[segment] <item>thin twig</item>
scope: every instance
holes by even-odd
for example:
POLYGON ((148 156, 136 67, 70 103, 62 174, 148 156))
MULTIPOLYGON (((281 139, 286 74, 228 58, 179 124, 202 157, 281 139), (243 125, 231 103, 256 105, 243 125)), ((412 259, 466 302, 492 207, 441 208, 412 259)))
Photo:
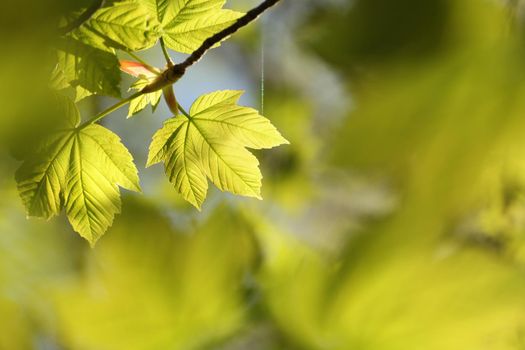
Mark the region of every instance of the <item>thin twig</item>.
POLYGON ((258 6, 249 11, 242 17, 237 20, 230 26, 205 40, 201 46, 182 62, 166 69, 155 81, 142 90, 145 93, 150 93, 161 89, 168 85, 172 84, 179 80, 184 74, 187 68, 188 68, 197 62, 215 45, 236 32, 243 27, 255 20, 265 11, 273 6, 281 0, 265 0, 258 6))
POLYGON ((79 126, 78 129, 82 129, 104 118, 104 117, 117 110, 129 103, 134 99, 143 95, 140 91, 128 97, 109 107, 92 118, 88 120, 79 126))
POLYGON ((84 11, 78 18, 65 26, 59 29, 59 33, 62 35, 65 35, 78 28, 92 17, 94 13, 104 6, 106 0, 95 0, 95 3, 84 11))

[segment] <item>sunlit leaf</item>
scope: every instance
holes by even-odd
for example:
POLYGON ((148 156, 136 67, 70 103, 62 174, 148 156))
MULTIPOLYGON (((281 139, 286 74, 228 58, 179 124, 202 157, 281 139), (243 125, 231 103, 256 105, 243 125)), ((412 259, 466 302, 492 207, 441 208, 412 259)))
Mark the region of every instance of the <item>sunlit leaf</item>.
POLYGON ((83 36, 84 40, 93 40, 98 41, 102 39, 106 39, 104 44, 110 47, 120 48, 120 46, 133 51, 141 50, 153 46, 157 40, 158 24, 156 18, 139 2, 127 1, 112 4, 99 10, 78 30, 83 36))
POLYGON ((191 109, 189 117, 180 115, 166 121, 163 128, 158 131, 153 138, 148 159, 148 166, 164 161, 166 173, 181 195, 195 207, 200 208, 206 196, 208 186, 207 177, 221 190, 250 197, 261 198, 260 192, 262 176, 258 168, 259 162, 246 148, 259 149, 276 147, 287 142, 269 121, 253 109, 239 106, 236 103, 242 93, 238 91, 220 91, 205 95, 196 100, 191 109))
POLYGON ((49 137, 31 159, 26 160, 16 173, 19 191, 26 208, 28 216, 50 218, 59 214, 64 207, 70 222, 75 230, 93 245, 112 223, 115 214, 120 212, 120 196, 118 186, 131 190, 140 191, 137 172, 131 156, 115 134, 99 125, 92 125, 82 128, 76 128, 79 122, 78 113, 74 105, 70 105, 71 122, 68 129, 60 131, 49 137))
MULTIPOLYGON (((153 106, 152 107, 152 111, 155 111, 161 99, 162 95, 162 90, 160 90, 150 93, 144 94, 132 100, 130 103, 128 114, 128 118, 138 113, 149 105, 153 106)), ((140 79, 130 86, 131 90, 139 91, 146 87, 147 85, 151 83, 152 79, 140 79)))
POLYGON ((201 1, 197 0, 179 1, 153 0, 142 0, 150 10, 153 15, 157 16, 158 22, 161 23, 160 35, 165 41, 168 47, 176 51, 184 53, 191 53, 201 45, 204 40, 232 24, 237 19, 244 14, 236 11, 222 9, 225 2, 224 0, 207 0, 201 1))
POLYGON ((203 14, 188 20, 175 20, 169 23, 164 29, 165 34, 163 36, 167 46, 176 51, 186 53, 190 53, 197 49, 205 40, 233 23, 244 14, 235 11, 227 10, 222 10, 218 12, 212 12, 203 14))

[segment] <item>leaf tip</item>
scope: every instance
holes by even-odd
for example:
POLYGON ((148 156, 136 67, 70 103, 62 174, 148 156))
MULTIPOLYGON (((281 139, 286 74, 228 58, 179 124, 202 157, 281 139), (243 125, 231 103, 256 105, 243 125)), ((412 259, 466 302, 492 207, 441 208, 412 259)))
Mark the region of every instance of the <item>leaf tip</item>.
POLYGON ((154 165, 158 163, 159 162, 157 162, 153 159, 148 158, 148 159, 145 166, 146 169, 149 168, 154 165))
POLYGON ((186 199, 188 203, 189 203, 200 212, 202 212, 202 204, 204 204, 200 201, 198 201, 186 199))
POLYGON ((143 191, 139 183, 135 183, 133 184, 134 186, 129 190, 142 194, 143 192, 143 191))

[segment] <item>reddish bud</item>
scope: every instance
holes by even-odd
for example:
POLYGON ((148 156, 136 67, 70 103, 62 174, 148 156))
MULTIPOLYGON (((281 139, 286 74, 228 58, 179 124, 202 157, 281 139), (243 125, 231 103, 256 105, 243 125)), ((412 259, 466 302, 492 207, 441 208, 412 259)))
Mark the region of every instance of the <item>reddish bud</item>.
POLYGON ((158 76, 153 72, 151 67, 147 67, 143 64, 138 62, 125 60, 120 60, 120 70, 132 76, 139 78, 144 78, 148 79, 158 76))

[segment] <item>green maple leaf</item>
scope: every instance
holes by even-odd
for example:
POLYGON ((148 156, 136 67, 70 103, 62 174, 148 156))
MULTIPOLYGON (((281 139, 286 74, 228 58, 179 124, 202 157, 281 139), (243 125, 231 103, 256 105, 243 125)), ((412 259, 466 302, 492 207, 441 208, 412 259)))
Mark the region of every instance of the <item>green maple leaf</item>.
POLYGON ((140 191, 139 179, 132 157, 117 135, 99 125, 91 125, 79 129, 80 116, 77 108, 70 100, 63 105, 67 119, 67 127, 57 132, 46 139, 31 159, 27 159, 17 171, 16 176, 19 192, 27 211, 28 216, 48 219, 59 214, 64 207, 68 218, 75 231, 94 245, 112 223, 115 214, 120 212, 121 204, 118 186, 135 191, 140 191))
POLYGON ((256 157, 245 148, 267 149, 288 143, 270 122, 253 109, 236 105, 242 91, 219 91, 202 96, 196 100, 191 108, 189 117, 180 116, 169 119, 154 136, 150 148, 147 166, 164 161, 167 176, 184 199, 200 209, 206 195, 208 186, 207 177, 221 190, 250 197, 261 198, 260 190, 262 176, 258 167, 259 163, 256 157))
POLYGON ((121 79, 118 60, 114 52, 104 50, 87 44, 79 40, 73 36, 69 36, 59 42, 57 51, 58 59, 57 66, 53 75, 53 86, 60 89, 70 86, 74 87, 77 92, 77 100, 92 94, 98 94, 119 97, 121 92, 119 87, 121 79))
POLYGON ((176 51, 184 53, 192 53, 208 38, 229 26, 244 14, 242 13, 230 10, 222 9, 226 0, 179 0, 175 1, 165 0, 138 0, 143 2, 149 10, 152 15, 156 17, 159 24, 159 37, 162 37, 168 47, 176 51))
POLYGON ((136 51, 148 48, 154 45, 158 39, 158 23, 156 17, 151 14, 147 6, 144 6, 141 2, 131 1, 123 2, 111 2, 105 7, 99 10, 85 23, 74 33, 82 40, 90 45, 106 47, 108 49, 112 48, 125 49, 136 51))
POLYGON ((59 42, 57 71, 53 77, 53 85, 58 88, 70 86, 75 88, 78 100, 93 94, 107 95, 120 97, 120 80, 119 63, 115 52, 116 48, 135 51, 150 47, 158 40, 158 24, 156 18, 150 15, 149 10, 140 3, 131 1, 126 2, 108 2, 107 6, 99 10, 85 23, 59 42))

